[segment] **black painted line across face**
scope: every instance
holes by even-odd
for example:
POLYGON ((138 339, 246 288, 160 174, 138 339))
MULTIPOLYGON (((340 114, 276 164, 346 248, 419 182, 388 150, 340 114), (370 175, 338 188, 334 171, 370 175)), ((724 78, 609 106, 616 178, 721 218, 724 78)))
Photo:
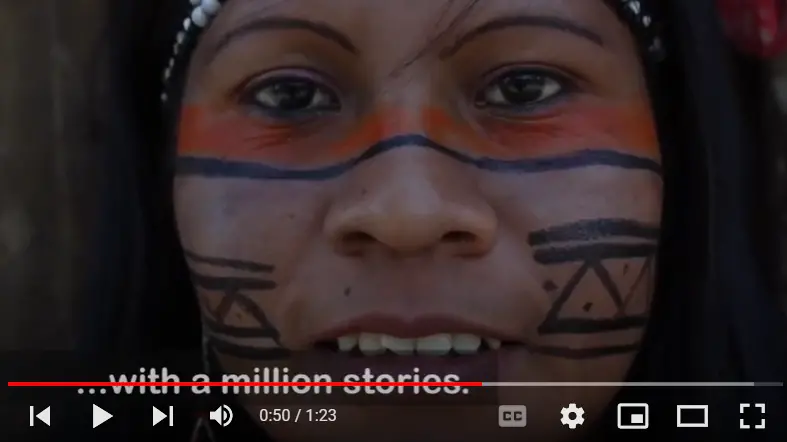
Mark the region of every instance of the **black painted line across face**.
POLYGON ((398 135, 374 144, 357 157, 333 165, 310 169, 283 168, 252 161, 243 161, 191 156, 179 156, 176 160, 176 175, 181 176, 192 176, 238 178, 269 180, 295 180, 318 181, 331 179, 342 175, 361 163, 389 151, 401 148, 414 147, 432 150, 482 170, 504 173, 527 174, 583 168, 594 166, 607 166, 627 169, 648 171, 662 177, 662 166, 655 160, 608 149, 588 149, 557 156, 510 160, 505 160, 486 157, 473 157, 444 146, 422 135, 398 135))

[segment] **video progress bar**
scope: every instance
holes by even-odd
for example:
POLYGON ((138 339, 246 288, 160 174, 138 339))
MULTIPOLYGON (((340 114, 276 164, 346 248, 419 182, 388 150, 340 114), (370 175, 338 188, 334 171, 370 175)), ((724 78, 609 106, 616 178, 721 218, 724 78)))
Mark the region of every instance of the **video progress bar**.
POLYGON ((482 382, 483 387, 662 387, 695 388, 728 387, 784 387, 784 382, 482 382))

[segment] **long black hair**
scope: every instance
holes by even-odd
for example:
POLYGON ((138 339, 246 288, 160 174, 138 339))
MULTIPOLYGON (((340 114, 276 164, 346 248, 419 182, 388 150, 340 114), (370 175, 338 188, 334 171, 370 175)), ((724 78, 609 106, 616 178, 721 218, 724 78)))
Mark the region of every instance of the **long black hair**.
MULTIPOLYGON (((628 377, 641 381, 783 381, 787 375, 787 324, 764 264, 773 260, 758 220, 767 219, 761 153, 767 147, 754 124, 764 101, 770 98, 750 82, 741 81, 740 64, 725 41, 712 0, 663 0, 661 14, 667 59, 647 69, 662 147, 665 176, 665 198, 657 289, 650 322, 641 350, 628 377)), ((79 345, 102 358, 121 345, 140 356, 177 350, 199 361, 201 339, 198 310, 175 232, 171 197, 172 129, 160 106, 161 74, 171 50, 174 34, 185 15, 185 2, 123 1, 112 1, 104 62, 110 70, 96 80, 97 129, 102 141, 96 156, 104 171, 102 220, 95 238, 91 283, 82 311, 79 345)), ((767 402, 770 416, 787 415, 787 396, 784 389, 704 389, 690 392, 695 403, 767 402)), ((687 392, 673 392, 670 397, 683 400, 687 392)), ((747 63, 748 70, 757 69, 756 64, 747 63)))

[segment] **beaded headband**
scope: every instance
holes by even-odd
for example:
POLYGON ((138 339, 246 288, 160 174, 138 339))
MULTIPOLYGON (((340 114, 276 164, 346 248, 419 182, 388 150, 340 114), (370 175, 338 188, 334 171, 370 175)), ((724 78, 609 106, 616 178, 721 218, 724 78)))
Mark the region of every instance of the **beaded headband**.
MULTIPOLYGON (((227 0, 189 0, 192 6, 189 16, 183 20, 182 27, 176 36, 172 52, 163 75, 164 91, 160 96, 163 103, 169 99, 166 90, 174 73, 179 57, 183 55, 185 43, 189 40, 197 38, 201 30, 205 29, 216 15, 227 0)), ((663 44, 655 25, 654 13, 646 6, 647 0, 606 0, 629 24, 643 46, 643 50, 647 58, 659 61, 663 56, 663 44)))

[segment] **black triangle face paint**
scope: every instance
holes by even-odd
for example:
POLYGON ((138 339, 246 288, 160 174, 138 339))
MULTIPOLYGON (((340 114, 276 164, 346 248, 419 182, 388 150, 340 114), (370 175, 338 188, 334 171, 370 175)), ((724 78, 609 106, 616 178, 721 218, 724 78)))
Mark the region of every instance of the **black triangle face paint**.
MULTIPOLYGON (((659 228, 633 220, 621 219, 597 219, 580 221, 533 232, 529 235, 528 242, 534 249, 534 258, 537 263, 549 267, 576 264, 565 281, 550 279, 548 285, 556 295, 549 311, 537 330, 540 335, 564 335, 595 334, 644 328, 647 322, 655 268, 655 258, 658 246, 659 228)), ((598 352, 610 351, 614 348, 597 348, 598 352)), ((626 346, 614 349, 626 350, 626 346)), ((585 353, 594 349, 583 349, 585 353)))

